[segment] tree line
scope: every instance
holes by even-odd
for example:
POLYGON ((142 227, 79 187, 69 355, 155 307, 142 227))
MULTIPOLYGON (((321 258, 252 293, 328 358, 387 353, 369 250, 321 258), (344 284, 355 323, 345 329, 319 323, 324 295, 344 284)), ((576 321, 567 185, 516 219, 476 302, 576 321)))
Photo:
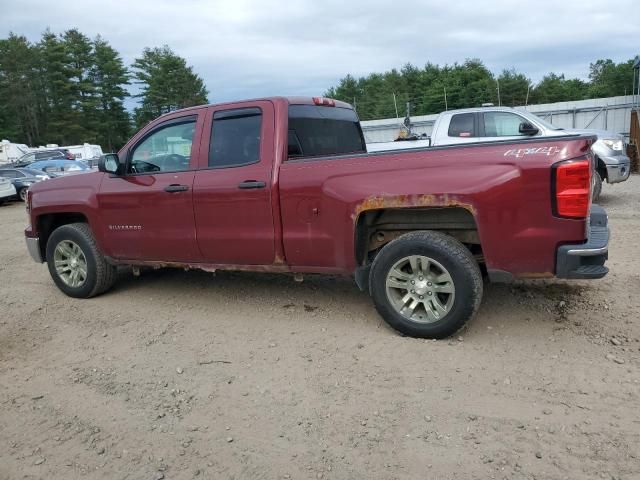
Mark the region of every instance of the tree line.
POLYGON ((544 76, 540 82, 534 85, 526 75, 513 69, 506 69, 496 76, 478 59, 468 59, 465 63, 441 66, 429 62, 422 68, 407 64, 399 70, 395 69, 358 78, 348 75, 326 91, 324 95, 354 104, 361 120, 396 117, 396 111, 399 117, 404 117, 409 102, 411 115, 422 115, 438 113, 447 109, 474 107, 486 103, 507 106, 518 106, 537 103, 548 103, 631 94, 633 73, 632 66, 633 60, 617 63, 609 59, 598 60, 590 64, 588 81, 566 77, 562 74, 550 73, 544 76))
MULTIPOLYGON (((108 151, 115 151, 123 145, 133 131, 161 114, 180 108, 207 103, 207 91, 202 80, 185 61, 167 46, 145 49, 128 67, 118 52, 101 36, 91 39, 75 28, 59 34, 45 31, 38 42, 32 43, 26 37, 14 34, 0 41, 0 138, 33 146, 51 143, 66 145, 88 142, 98 144, 108 151), (139 105, 130 113, 124 104, 129 97, 139 105)), ((402 68, 358 78, 348 75, 326 91, 324 95, 354 104, 362 120, 405 116, 405 105, 409 103, 412 115, 438 113, 447 109, 477 106, 487 102, 511 106, 623 95, 630 92, 632 83, 632 60, 620 63, 607 59, 590 63, 588 82, 551 72, 535 85, 526 75, 513 69, 504 70, 496 76, 478 59, 469 59, 463 63, 443 66, 427 63, 422 69, 408 63, 402 68)))
POLYGON ((79 144, 85 142, 101 145, 107 151, 115 151, 123 145, 133 131, 159 115, 180 108, 207 103, 207 91, 202 80, 185 61, 166 46, 158 48, 145 48, 128 68, 119 53, 101 36, 91 39, 75 28, 58 35, 48 31, 44 32, 38 42, 32 43, 25 37, 11 33, 7 39, 0 39, 0 138, 33 146, 55 143, 61 145, 79 144), (130 114, 125 106, 125 100, 129 97, 137 99, 139 106, 130 114), (135 95, 128 91, 131 86, 137 87, 135 95))

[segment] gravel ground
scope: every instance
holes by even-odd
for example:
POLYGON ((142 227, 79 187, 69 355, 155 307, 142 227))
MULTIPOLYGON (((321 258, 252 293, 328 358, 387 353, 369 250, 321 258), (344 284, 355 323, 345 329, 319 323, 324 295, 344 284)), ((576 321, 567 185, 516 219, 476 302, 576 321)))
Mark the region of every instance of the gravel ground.
POLYGON ((23 241, 24 207, 18 203, 0 207, 0 314, 0 478, 200 479, 320 479, 513 479, 640 478, 640 257, 637 252, 640 235, 640 177, 635 176, 621 186, 605 186, 601 204, 607 208, 613 233, 609 265, 612 271, 605 279, 591 282, 538 281, 487 286, 481 311, 461 336, 445 341, 426 341, 400 337, 380 320, 367 296, 359 292, 350 278, 308 277, 300 284, 286 276, 165 270, 144 272, 139 279, 124 271, 115 289, 99 298, 81 301, 66 297, 54 287, 45 266, 30 261, 23 241))

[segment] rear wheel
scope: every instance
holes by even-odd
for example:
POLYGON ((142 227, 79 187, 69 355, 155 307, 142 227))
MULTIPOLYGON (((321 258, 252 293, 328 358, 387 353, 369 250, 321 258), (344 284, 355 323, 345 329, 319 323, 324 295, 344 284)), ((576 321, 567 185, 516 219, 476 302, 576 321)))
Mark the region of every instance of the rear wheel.
POLYGON ((408 336, 424 338, 444 338, 455 333, 474 315, 480 305, 483 289, 482 276, 476 261, 466 247, 450 236, 434 231, 411 232, 387 244, 376 257, 371 269, 370 288, 376 308, 380 314, 391 327, 408 336))
POLYGON ((88 298, 102 293, 109 289, 115 283, 117 271, 116 267, 107 263, 104 257, 99 251, 91 230, 86 223, 75 223, 58 227, 50 236, 47 242, 46 255, 50 275, 59 289, 69 296, 79 298, 88 298))

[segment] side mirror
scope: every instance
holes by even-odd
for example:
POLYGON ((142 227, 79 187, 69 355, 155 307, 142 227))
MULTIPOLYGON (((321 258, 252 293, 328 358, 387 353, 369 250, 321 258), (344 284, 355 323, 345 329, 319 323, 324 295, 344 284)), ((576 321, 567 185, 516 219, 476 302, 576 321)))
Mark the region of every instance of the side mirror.
POLYGON ((98 169, 100 172, 113 174, 118 175, 120 171, 120 163, 119 159, 118 154, 114 153, 109 153, 101 156, 98 165, 98 169))
POLYGON ((519 126, 519 133, 526 135, 532 136, 537 134, 538 132, 539 134, 539 129, 530 123, 528 122, 522 122, 519 126))

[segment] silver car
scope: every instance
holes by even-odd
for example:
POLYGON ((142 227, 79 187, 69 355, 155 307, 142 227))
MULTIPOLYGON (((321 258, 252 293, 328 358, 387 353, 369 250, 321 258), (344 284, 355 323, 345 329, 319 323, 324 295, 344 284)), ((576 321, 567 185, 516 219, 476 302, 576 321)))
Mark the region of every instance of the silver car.
POLYGON ((17 193, 15 188, 10 180, 0 176, 0 204, 3 203, 16 195, 17 193))

